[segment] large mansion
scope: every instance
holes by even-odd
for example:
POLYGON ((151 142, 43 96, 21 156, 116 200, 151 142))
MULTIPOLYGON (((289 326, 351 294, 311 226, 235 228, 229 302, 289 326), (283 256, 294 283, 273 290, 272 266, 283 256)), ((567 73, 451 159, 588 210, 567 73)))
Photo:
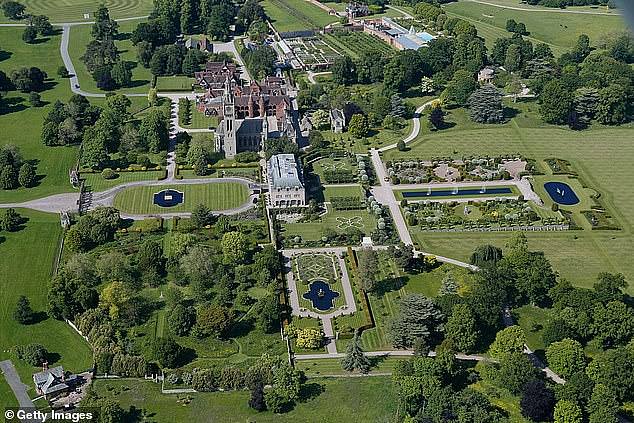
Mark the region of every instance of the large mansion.
POLYGON ((241 83, 235 64, 223 62, 211 62, 206 65, 206 70, 196 73, 197 83, 206 89, 205 93, 196 99, 198 110, 208 116, 216 116, 220 119, 215 138, 217 151, 223 151, 228 159, 243 151, 260 151, 267 139, 285 136, 296 142, 297 133, 295 126, 296 117, 293 108, 293 100, 288 93, 284 79, 279 77, 267 77, 260 81, 252 81, 246 85, 241 83))

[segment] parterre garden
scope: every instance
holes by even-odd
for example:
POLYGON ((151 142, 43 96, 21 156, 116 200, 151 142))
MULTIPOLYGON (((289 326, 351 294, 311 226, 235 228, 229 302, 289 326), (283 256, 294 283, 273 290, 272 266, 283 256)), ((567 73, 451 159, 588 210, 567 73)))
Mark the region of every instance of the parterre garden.
MULTIPOLYGON (((537 168, 546 175, 536 177, 535 190, 549 207, 553 204, 540 187, 545 181, 556 180, 563 175, 554 175, 545 161, 554 157, 569 162, 576 174, 570 182, 581 199, 599 195, 600 209, 605 211, 612 221, 616 221, 621 230, 598 230, 543 232, 528 232, 527 237, 533 249, 543 251, 562 277, 582 286, 591 286, 600 271, 622 272, 628 280, 634 279, 634 268, 628 259, 634 252, 634 242, 631 235, 634 222, 634 195, 627 189, 633 176, 630 163, 634 158, 634 148, 628 141, 632 130, 630 126, 615 128, 596 126, 585 131, 575 131, 542 123, 535 118, 536 106, 532 103, 519 103, 512 106, 519 109, 519 113, 506 124, 493 127, 469 123, 461 118, 461 109, 453 111, 448 119, 456 119, 456 126, 433 134, 423 131, 417 140, 409 145, 411 150, 404 152, 392 150, 385 153, 384 160, 407 159, 434 156, 504 155, 510 152, 518 152, 535 160, 537 168), (601 146, 601 155, 596 154, 596 146, 601 146), (592 188, 588 193, 582 186, 592 188)), ((461 260, 468 260, 473 245, 487 243, 503 247, 511 233, 414 233, 413 238, 421 249, 461 260)), ((563 210, 570 209, 577 224, 582 227, 587 218, 578 219, 574 207, 562 206, 563 210)))
POLYGON ((343 288, 339 266, 337 260, 332 254, 308 253, 301 253, 293 256, 292 266, 298 289, 298 294, 300 307, 320 313, 329 312, 333 311, 346 304, 345 298, 343 294, 343 288), (303 297, 303 294, 309 290, 310 283, 317 280, 324 281, 336 292, 340 295, 334 299, 332 309, 325 311, 318 310, 312 305, 311 301, 303 297))
POLYGON ((341 56, 333 48, 321 39, 316 37, 310 37, 306 38, 298 38, 286 39, 285 41, 293 51, 297 58, 305 65, 309 67, 313 65, 320 65, 333 64, 336 59, 341 56))

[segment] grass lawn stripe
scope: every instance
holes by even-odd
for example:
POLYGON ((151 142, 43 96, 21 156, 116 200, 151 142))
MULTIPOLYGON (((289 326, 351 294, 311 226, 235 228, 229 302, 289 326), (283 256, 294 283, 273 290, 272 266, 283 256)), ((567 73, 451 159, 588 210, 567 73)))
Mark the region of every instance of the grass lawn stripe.
POLYGON ((133 187, 125 189, 115 197, 114 204, 118 209, 125 213, 138 214, 189 212, 198 204, 204 204, 212 210, 220 211, 238 207, 245 203, 249 196, 249 191, 243 184, 231 182, 185 185, 166 185, 133 187), (182 204, 173 207, 165 208, 153 204, 153 194, 166 189, 173 189, 184 193, 184 200, 182 204))

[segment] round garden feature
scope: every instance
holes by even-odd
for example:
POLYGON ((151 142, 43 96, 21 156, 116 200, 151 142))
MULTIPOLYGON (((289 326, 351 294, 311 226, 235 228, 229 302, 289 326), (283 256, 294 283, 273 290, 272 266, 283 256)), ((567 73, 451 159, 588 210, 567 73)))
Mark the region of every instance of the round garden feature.
POLYGON ((176 190, 170 189, 166 189, 154 194, 153 199, 153 203, 161 207, 173 207, 180 204, 184 202, 184 193, 176 190))
POLYGON ((543 185, 545 189, 551 198, 554 202, 563 205, 573 205, 578 204, 580 200, 572 188, 568 184, 561 182, 548 182, 543 185))
POLYGON ((309 284, 309 291, 303 294, 303 298, 311 301, 314 308, 321 311, 326 311, 332 309, 334 306, 334 299, 341 295, 337 292, 332 290, 327 282, 323 280, 315 280, 309 284))

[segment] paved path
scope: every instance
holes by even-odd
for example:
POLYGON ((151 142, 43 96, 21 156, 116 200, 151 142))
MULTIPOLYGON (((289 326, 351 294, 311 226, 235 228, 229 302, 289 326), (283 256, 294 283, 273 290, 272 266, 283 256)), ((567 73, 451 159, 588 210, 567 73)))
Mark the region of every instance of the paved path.
POLYGON ((464 0, 471 2, 500 8, 520 11, 535 12, 558 13, 579 14, 594 15, 598 15, 619 16, 619 11, 612 12, 600 12, 585 10, 574 10, 554 8, 532 8, 502 5, 485 1, 477 0, 464 0))
MULTIPOLYGON (((412 129, 410 133, 403 141, 407 144, 414 140, 418 137, 421 127, 420 120, 420 116, 424 109, 438 99, 437 98, 430 100, 417 108, 412 119, 413 123, 412 129)), ((392 149, 396 148, 398 143, 395 143, 381 148, 377 151, 383 152, 392 149)))
POLYGON ((333 73, 329 71, 321 72, 314 72, 309 70, 308 72, 307 70, 307 77, 310 83, 315 84, 317 84, 318 83, 315 78, 316 76, 325 75, 329 75, 333 73))
POLYGON ((248 82, 251 81, 251 77, 245 64, 238 51, 237 50, 233 41, 229 41, 224 43, 213 43, 213 52, 216 53, 225 52, 230 53, 233 55, 240 66, 240 75, 242 79, 248 82))
POLYGON ((5 360, 0 362, 0 368, 7 382, 11 388, 21 408, 34 408, 35 406, 26 391, 28 386, 22 383, 20 378, 14 366, 10 360, 5 360))
POLYGON ((59 213, 62 211, 74 210, 76 211, 78 207, 79 196, 79 192, 73 193, 57 194, 42 198, 18 203, 8 203, 0 204, 0 208, 25 208, 44 212, 55 213, 59 213))

